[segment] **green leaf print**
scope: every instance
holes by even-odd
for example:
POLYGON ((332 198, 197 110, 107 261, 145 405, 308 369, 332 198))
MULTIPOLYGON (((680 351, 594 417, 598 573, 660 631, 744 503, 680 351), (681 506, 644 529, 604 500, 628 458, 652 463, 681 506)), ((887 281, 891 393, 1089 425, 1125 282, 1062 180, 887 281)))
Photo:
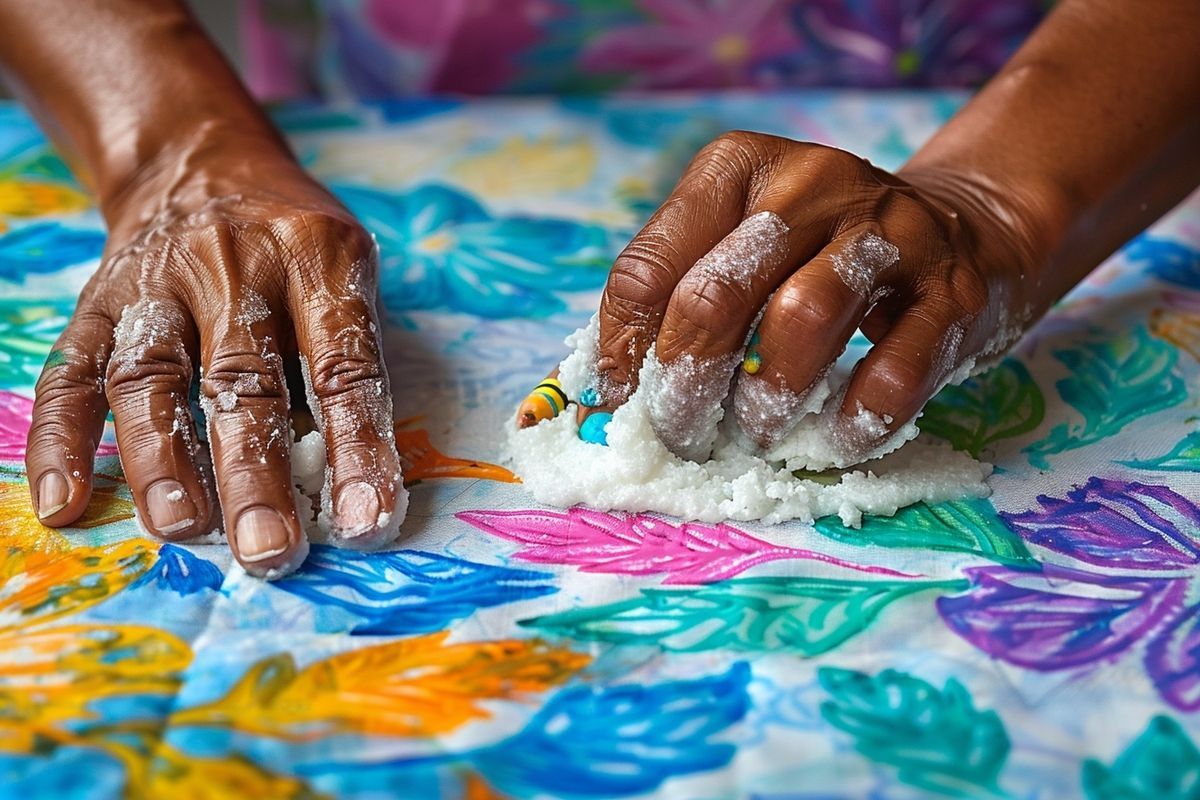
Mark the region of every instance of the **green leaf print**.
POLYGON ((848 529, 835 517, 822 518, 815 523, 817 531, 827 537, 852 545, 959 552, 979 555, 993 561, 1017 566, 1036 563, 1022 541, 1006 527, 987 499, 969 499, 931 505, 919 503, 900 510, 894 517, 865 516, 861 529, 848 529))
POLYGON ((1082 769, 1083 794, 1091 800, 1197 800, 1200 796, 1200 753, 1192 740, 1176 721, 1166 716, 1155 716, 1146 729, 1109 767, 1094 759, 1085 760, 1082 769))
POLYGON ((1151 337, 1144 327, 1140 326, 1129 333, 1055 352, 1054 356, 1071 370, 1072 374, 1056 383, 1061 398, 1080 412, 1083 422, 1064 422, 1054 427, 1045 438, 1025 448, 1031 464, 1043 469, 1049 468, 1047 456, 1095 443, 1116 433, 1133 420, 1180 403, 1187 397, 1184 381, 1176 369, 1177 351, 1172 345, 1151 337))
POLYGON ((1145 460, 1132 460, 1118 462, 1125 465, 1143 470, 1193 472, 1200 472, 1200 429, 1187 435, 1169 452, 1159 457, 1145 460))
POLYGON ((46 358, 70 317, 72 302, 55 300, 47 301, 0 298, 0 386, 6 387, 32 385, 40 373, 46 358))
POLYGON ((697 589, 647 588, 630 600, 523 620, 519 624, 581 640, 633 645, 656 645, 668 651, 697 652, 718 649, 762 652, 783 650, 809 657, 828 652, 867 628, 886 606, 906 596, 929 590, 958 591, 967 586, 967 581, 847 581, 794 577, 762 577, 722 581, 697 589))
POLYGON ((821 714, 828 723, 855 738, 856 749, 870 760, 896 768, 900 781, 936 793, 961 796, 980 796, 981 790, 998 794, 997 779, 1011 747, 1004 726, 994 710, 977 711, 967 690, 951 677, 942 690, 910 674, 888 669, 874 676, 850 670, 821 667, 817 679, 832 698, 821 705, 821 714))
POLYGON ((919 428, 951 443, 955 449, 965 451, 978 458, 985 447, 997 441, 1026 434, 1036 429, 1043 420, 1045 407, 1043 395, 1025 366, 1017 361, 1009 359, 984 373, 956 386, 947 386, 926 405, 923 416, 917 422, 919 428))

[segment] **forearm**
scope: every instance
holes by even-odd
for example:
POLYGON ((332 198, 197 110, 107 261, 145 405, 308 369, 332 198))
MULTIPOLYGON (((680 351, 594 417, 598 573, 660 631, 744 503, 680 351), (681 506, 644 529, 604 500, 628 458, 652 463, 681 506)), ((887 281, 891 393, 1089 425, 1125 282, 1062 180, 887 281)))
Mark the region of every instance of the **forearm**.
POLYGON ((253 142, 271 156, 286 156, 286 146, 181 2, 174 0, 76 0, 32 3, 21 0, 0 0, 0 72, 50 135, 83 181, 95 190, 108 217, 130 186, 176 166, 229 132, 241 141, 253 142))
POLYGON ((1118 247, 1184 198, 1200 181, 1200 37, 1200 14, 1194 0, 1156 0, 1139 4, 1117 0, 1065 0, 1003 70, 913 158, 900 174, 914 182, 940 184, 958 200, 990 206, 982 212, 1000 223, 1000 245, 1027 264, 1030 278, 1043 285, 1045 297, 1059 297, 1118 247))

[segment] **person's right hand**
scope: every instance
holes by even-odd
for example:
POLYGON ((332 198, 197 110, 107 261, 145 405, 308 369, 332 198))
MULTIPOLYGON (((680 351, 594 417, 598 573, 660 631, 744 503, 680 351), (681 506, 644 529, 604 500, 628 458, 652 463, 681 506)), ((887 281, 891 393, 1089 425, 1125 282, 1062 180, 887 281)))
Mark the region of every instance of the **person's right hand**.
POLYGON ((143 526, 163 539, 187 539, 214 529, 219 508, 233 553, 250 573, 275 577, 297 566, 308 546, 295 508, 289 459, 291 428, 283 359, 299 354, 305 363, 332 473, 327 482, 333 513, 323 524, 344 547, 371 548, 395 538, 406 497, 392 429, 392 406, 374 305, 377 263, 372 238, 334 197, 310 178, 275 142, 221 140, 162 155, 156 170, 105 205, 111 233, 101 266, 81 295, 75 315, 57 343, 38 383, 26 460, 34 505, 43 524, 68 526, 82 515, 91 493, 93 458, 109 407, 113 414, 122 464, 143 526), (187 398, 197 364, 215 475, 215 488, 204 465, 187 398))
POLYGON ((1022 222, 1037 211, 1011 199, 993 198, 948 176, 896 177, 843 150, 739 131, 719 138, 696 157, 672 194, 615 261, 599 309, 598 391, 602 406, 587 413, 606 412, 625 402, 638 384, 638 370, 651 346, 663 366, 662 386, 656 387, 650 415, 659 439, 680 457, 703 461, 711 450, 714 420, 736 374, 732 409, 742 430, 760 447, 769 448, 794 426, 808 394, 860 328, 875 345, 857 366, 832 418, 844 465, 859 461, 915 416, 948 376, 970 359, 991 357, 1007 347, 1053 299, 1041 295, 1037 278, 1029 275, 1031 241, 1022 222), (758 322, 745 365, 738 358, 758 322))

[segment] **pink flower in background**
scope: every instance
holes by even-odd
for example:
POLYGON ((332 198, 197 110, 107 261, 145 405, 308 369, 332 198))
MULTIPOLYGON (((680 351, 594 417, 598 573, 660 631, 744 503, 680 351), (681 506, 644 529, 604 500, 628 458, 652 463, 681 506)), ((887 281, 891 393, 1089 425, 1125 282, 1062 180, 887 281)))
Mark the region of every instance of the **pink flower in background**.
POLYGON ((394 2, 390 0, 367 0, 364 6, 365 19, 373 31, 389 43, 405 51, 422 52, 426 60, 425 90, 482 94, 496 91, 514 78, 518 56, 537 42, 541 35, 539 25, 553 13, 549 0, 444 0, 426 3, 394 2))
MULTIPOLYGON (((32 417, 33 400, 6 390, 0 390, 0 461, 10 462, 14 461, 18 462, 24 460, 26 448, 26 440, 32 417)), ((110 441, 102 441, 96 455, 104 456, 117 455, 117 446, 110 441)))
POLYGON ((750 84, 755 65, 788 52, 799 45, 786 14, 786 4, 771 0, 639 0, 639 7, 656 21, 645 24, 620 27, 599 35, 587 46, 579 61, 586 71, 634 73, 629 86, 635 88, 717 88, 750 84))

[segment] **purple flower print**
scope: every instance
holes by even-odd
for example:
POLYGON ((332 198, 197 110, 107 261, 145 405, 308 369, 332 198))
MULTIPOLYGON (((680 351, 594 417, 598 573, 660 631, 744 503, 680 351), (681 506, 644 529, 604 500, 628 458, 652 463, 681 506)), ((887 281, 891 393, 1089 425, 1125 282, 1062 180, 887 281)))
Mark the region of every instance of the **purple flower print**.
POLYGON ((822 1, 791 4, 793 22, 807 44, 771 65, 790 83, 811 84, 826 82, 830 76, 836 76, 840 85, 887 87, 899 85, 922 86, 966 86, 979 84, 999 70, 1044 14, 1044 4, 1038 0, 982 0, 970 3, 949 3, 936 0, 850 0, 845 2, 822 1))
POLYGON ((1147 672, 1165 700, 1177 709, 1190 712, 1200 710, 1200 605, 1193 605, 1188 608, 1159 633, 1147 648, 1145 662, 1147 672))
POLYGON ((1033 670, 1050 671, 1079 667, 1115 657, 1156 629, 1181 607, 1187 590, 1187 580, 1104 576, 1046 564, 1040 571, 1020 571, 1002 567, 988 567, 966 570, 973 587, 962 595, 938 598, 937 609, 948 626, 970 643, 998 659, 1033 670))
POLYGON ((1089 564, 1125 569, 1171 570, 1200 564, 1200 547, 1196 544, 1200 533, 1200 507, 1167 487, 1093 478, 1083 486, 1068 492, 1066 499, 1038 496, 1042 509, 1000 515, 1011 529, 1027 541, 1089 564))

